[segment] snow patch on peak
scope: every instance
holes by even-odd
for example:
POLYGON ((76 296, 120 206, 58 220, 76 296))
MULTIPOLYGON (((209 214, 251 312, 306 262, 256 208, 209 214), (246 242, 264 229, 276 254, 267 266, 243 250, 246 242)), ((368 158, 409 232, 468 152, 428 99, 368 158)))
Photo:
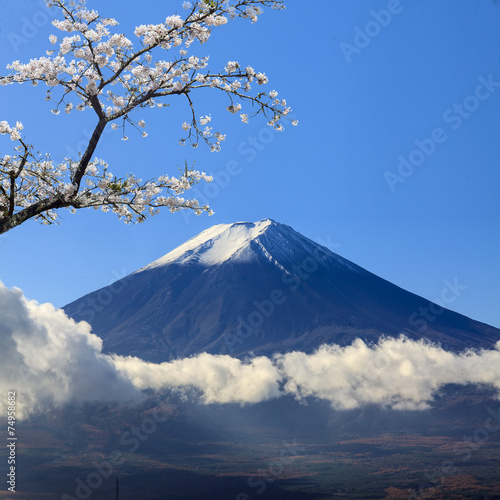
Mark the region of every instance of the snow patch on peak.
POLYGON ((184 264, 194 262, 207 265, 218 265, 232 258, 237 258, 239 262, 250 261, 255 258, 255 254, 251 247, 250 242, 262 234, 271 226, 276 224, 272 219, 265 219, 255 223, 247 222, 238 222, 231 224, 221 224, 213 226, 194 237, 154 262, 139 270, 143 271, 173 263, 184 264))

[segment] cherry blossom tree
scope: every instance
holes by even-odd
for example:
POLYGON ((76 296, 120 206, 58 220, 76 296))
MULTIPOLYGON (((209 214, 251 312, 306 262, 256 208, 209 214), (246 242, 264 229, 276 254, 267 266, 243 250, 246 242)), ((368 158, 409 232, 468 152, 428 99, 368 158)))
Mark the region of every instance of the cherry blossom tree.
POLYGON ((38 153, 24 136, 21 121, 13 125, 0 120, 0 134, 14 143, 11 154, 0 155, 0 235, 34 217, 44 224, 57 223, 59 208, 67 208, 73 212, 77 209, 91 207, 105 211, 111 210, 127 223, 144 221, 148 216, 157 214, 163 206, 174 212, 187 208, 199 214, 212 211, 194 199, 185 199, 181 195, 199 181, 211 182, 210 176, 187 165, 178 176, 162 175, 155 179, 144 181, 134 174, 118 177, 112 174, 106 161, 95 157, 95 151, 106 127, 121 131, 123 140, 128 140, 124 127, 139 129, 146 138, 146 122, 139 116, 141 107, 163 108, 174 96, 185 100, 189 106, 189 119, 179 124, 180 144, 196 147, 201 143, 207 145, 212 152, 218 152, 226 135, 212 129, 210 115, 198 116, 192 98, 193 92, 206 87, 227 95, 227 110, 247 123, 250 117, 261 114, 266 117, 268 125, 280 131, 290 109, 274 90, 267 92, 252 92, 252 87, 268 84, 267 76, 249 66, 244 68, 236 61, 229 61, 223 70, 213 71, 208 68, 209 56, 201 58, 188 54, 193 43, 206 44, 213 29, 237 18, 243 18, 255 23, 265 7, 285 9, 281 0, 197 0, 183 3, 183 17, 177 14, 168 16, 163 23, 137 26, 134 33, 139 40, 137 48, 124 34, 111 31, 119 24, 115 19, 101 17, 96 10, 87 10, 83 1, 47 0, 49 7, 59 9, 62 18, 52 23, 63 34, 49 36, 54 48, 43 56, 25 63, 15 61, 7 67, 11 74, 0 76, 0 85, 31 83, 48 85, 46 99, 51 102, 53 114, 92 111, 96 116, 96 124, 88 143, 78 159, 66 158, 59 162, 54 161, 48 153, 38 153))

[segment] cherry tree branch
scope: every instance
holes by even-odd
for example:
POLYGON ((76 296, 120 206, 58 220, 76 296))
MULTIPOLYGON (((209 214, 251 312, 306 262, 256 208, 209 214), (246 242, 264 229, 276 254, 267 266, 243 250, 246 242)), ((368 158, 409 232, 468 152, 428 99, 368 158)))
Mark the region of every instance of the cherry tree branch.
MULTIPOLYGON (((189 11, 184 19, 176 13, 158 25, 139 25, 134 32, 142 47, 134 51, 132 42, 123 34, 110 32, 118 24, 115 19, 102 17, 94 10, 90 11, 80 2, 69 0, 47 0, 49 5, 60 9, 64 19, 53 21, 53 25, 67 35, 49 37, 52 45, 60 45, 45 56, 22 63, 16 60, 9 67, 11 74, 0 77, 0 85, 30 82, 35 85, 41 82, 49 86, 46 99, 52 101, 55 94, 60 96, 52 112, 57 115, 63 107, 66 113, 91 109, 96 113, 97 124, 78 162, 68 158, 57 164, 48 155, 32 154, 32 147, 21 137, 22 125, 19 121, 13 127, 4 121, 0 121, 0 135, 6 135, 17 144, 13 154, 0 157, 0 234, 33 217, 46 224, 56 223, 58 208, 80 209, 90 207, 111 210, 126 222, 141 222, 164 206, 171 211, 190 209, 198 213, 211 210, 194 199, 186 200, 180 195, 198 182, 212 180, 207 174, 186 167, 178 177, 161 176, 144 183, 132 174, 125 177, 116 177, 109 172, 107 163, 94 156, 107 124, 113 129, 119 128, 116 122, 120 119, 138 129, 144 129, 146 123, 133 115, 143 107, 165 107, 169 100, 181 95, 186 98, 191 116, 190 122, 179 124, 189 136, 180 139, 181 145, 188 140, 196 147, 200 136, 212 151, 218 151, 226 135, 212 131, 210 114, 198 118, 191 94, 201 88, 212 88, 224 92, 230 102, 226 109, 234 114, 243 110, 242 105, 248 104, 255 110, 251 115, 271 115, 268 124, 278 130, 284 130, 281 121, 291 112, 284 99, 277 99, 277 91, 252 93, 252 84, 265 85, 268 77, 247 65, 244 72, 237 61, 229 61, 222 72, 207 71, 209 57, 188 56, 188 52, 193 42, 206 43, 214 29, 238 17, 256 22, 264 7, 285 8, 281 0, 197 0, 185 3, 189 11), (152 57, 160 52, 171 55, 175 48, 179 52, 168 61, 152 57)), ((241 112, 241 120, 246 124, 249 114, 241 112)))

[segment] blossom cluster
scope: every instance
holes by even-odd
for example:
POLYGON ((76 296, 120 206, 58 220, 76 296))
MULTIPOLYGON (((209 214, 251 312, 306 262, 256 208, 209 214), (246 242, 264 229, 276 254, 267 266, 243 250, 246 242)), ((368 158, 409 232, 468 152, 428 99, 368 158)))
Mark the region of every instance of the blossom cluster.
POLYGON ((212 182, 212 177, 197 170, 185 168, 179 177, 161 176, 154 180, 149 180, 145 182, 131 174, 123 178, 117 178, 108 171, 108 165, 105 161, 96 158, 89 164, 88 173, 85 180, 85 187, 81 189, 76 202, 78 208, 89 207, 100 208, 105 212, 111 210, 127 223, 134 222, 143 222, 148 215, 156 215, 161 207, 167 207, 172 213, 188 207, 199 214, 206 210, 211 215, 211 210, 206 206, 200 206, 198 200, 188 199, 179 196, 201 180, 212 182))
POLYGON ((10 135, 11 140, 15 141, 20 139, 21 138, 20 131, 23 130, 23 126, 21 122, 18 121, 14 127, 10 126, 7 121, 1 121, 0 124, 0 134, 2 135, 6 135, 6 134, 10 135))
MULTIPOLYGON (((228 2, 209 2, 202 0, 192 5, 190 14, 184 20, 178 15, 168 16, 162 24, 139 25, 134 32, 141 42, 141 49, 134 52, 132 41, 122 34, 112 34, 109 29, 118 24, 115 19, 101 18, 97 11, 84 8, 75 11, 68 9, 65 0, 57 0, 52 3, 60 8, 66 18, 53 21, 54 26, 70 36, 50 36, 51 43, 58 46, 58 50, 49 51, 46 56, 23 63, 15 61, 7 67, 13 71, 11 75, 0 79, 0 83, 44 82, 50 87, 46 98, 53 101, 52 88, 61 88, 63 95, 52 111, 57 115, 63 106, 66 113, 91 107, 102 113, 109 122, 121 118, 130 119, 129 112, 135 108, 145 106, 162 107, 166 96, 178 94, 188 95, 194 89, 204 87, 216 88, 226 93, 231 101, 228 109, 241 108, 241 103, 233 104, 234 99, 260 104, 259 112, 272 114, 271 124, 279 130, 278 120, 287 114, 289 109, 261 92, 257 98, 249 95, 253 80, 259 85, 268 83, 267 76, 249 66, 242 70, 236 61, 228 61, 224 73, 202 72, 208 65, 209 57, 188 56, 188 48, 196 39, 202 44, 208 40, 213 28, 224 24, 236 16, 248 18, 255 22, 263 10, 259 4, 281 8, 280 2, 271 2, 264 0, 241 0, 232 5, 228 2), (167 60, 153 60, 152 51, 157 48, 168 50, 179 47, 179 54, 167 60)), ((220 142, 215 134, 203 132, 193 123, 192 133, 185 139, 191 139, 194 144, 201 138, 210 144, 212 151, 220 150, 220 142)))
MULTIPOLYGON (((95 158, 88 164, 86 171, 85 185, 78 189, 71 179, 78 164, 67 157, 64 162, 58 164, 51 160, 49 156, 35 156, 27 146, 17 148, 16 154, 0 157, 0 220, 9 217, 10 207, 20 209, 26 208, 42 199, 58 200, 61 205, 69 208, 73 211, 78 208, 100 208, 105 212, 111 210, 127 223, 144 221, 148 215, 155 215, 160 207, 166 207, 172 212, 185 208, 193 209, 198 214, 204 211, 210 211, 209 207, 199 205, 198 201, 179 196, 201 180, 209 182, 213 179, 205 173, 186 168, 179 177, 160 176, 158 179, 145 182, 129 173, 125 178, 118 178, 110 172, 108 164, 103 159, 95 158)), ((36 216, 45 224, 56 222, 57 216, 54 210, 49 210, 36 216)))

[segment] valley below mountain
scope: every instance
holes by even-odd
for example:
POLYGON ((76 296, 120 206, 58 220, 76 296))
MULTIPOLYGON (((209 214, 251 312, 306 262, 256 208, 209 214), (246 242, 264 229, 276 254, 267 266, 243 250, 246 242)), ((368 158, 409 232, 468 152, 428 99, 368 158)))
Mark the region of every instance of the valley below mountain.
MULTIPOLYGON (((335 411, 325 402, 310 400, 304 405, 290 398, 241 407, 237 405, 204 405, 188 401, 168 392, 158 393, 135 405, 87 405, 38 417, 24 424, 19 466, 22 476, 21 490, 27 497, 45 500, 83 498, 108 500, 114 497, 116 478, 119 482, 121 500, 205 499, 214 500, 285 499, 338 499, 497 498, 500 494, 500 402, 493 399, 491 391, 451 386, 440 394, 432 408, 421 412, 386 410, 373 406, 347 411, 335 411)), ((10 500, 18 498, 7 494, 4 498, 10 500)))

